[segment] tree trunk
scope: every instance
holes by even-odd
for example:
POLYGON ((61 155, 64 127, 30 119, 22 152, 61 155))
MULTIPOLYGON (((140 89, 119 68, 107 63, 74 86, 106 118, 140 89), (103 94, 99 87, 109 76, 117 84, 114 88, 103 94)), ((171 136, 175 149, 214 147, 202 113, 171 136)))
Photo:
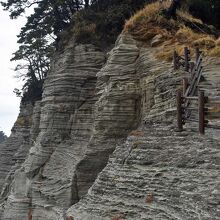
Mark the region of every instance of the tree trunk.
POLYGON ((181 0, 172 0, 172 2, 170 6, 167 11, 167 14, 169 18, 173 17, 171 18, 176 18, 176 11, 179 6, 180 8, 181 2, 181 0))
POLYGON ((84 0, 85 4, 85 8, 88 8, 89 4, 89 0, 84 0))

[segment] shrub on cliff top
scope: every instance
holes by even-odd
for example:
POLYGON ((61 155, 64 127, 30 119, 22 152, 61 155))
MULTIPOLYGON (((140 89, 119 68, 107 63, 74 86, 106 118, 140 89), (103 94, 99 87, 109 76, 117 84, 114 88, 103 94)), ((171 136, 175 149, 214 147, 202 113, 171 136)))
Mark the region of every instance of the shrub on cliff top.
POLYGON ((49 0, 45 1, 25 0, 0 0, 0 5, 10 13, 10 18, 14 19, 24 14, 29 7, 33 9, 31 14, 27 16, 27 22, 18 36, 18 42, 20 45, 18 49, 13 55, 12 61, 19 61, 19 63, 15 69, 16 75, 24 80, 24 85, 21 91, 15 90, 16 94, 22 97, 22 101, 34 101, 41 98, 42 94, 42 85, 50 67, 50 59, 54 50, 54 46, 57 48, 61 48, 66 44, 60 41, 68 41, 71 34, 69 31, 73 25, 73 33, 75 34, 77 42, 90 43, 108 44, 114 42, 117 36, 121 32, 125 20, 137 9, 143 7, 146 2, 150 2, 152 0, 107 0, 49 0), (72 25, 71 24, 72 16, 73 18, 72 25))
POLYGON ((218 41, 215 36, 210 34, 212 30, 200 20, 193 17, 188 13, 184 11, 177 11, 177 20, 169 19, 165 18, 161 12, 162 9, 169 7, 171 1, 164 1, 162 4, 158 2, 147 5, 146 7, 138 12, 132 17, 127 21, 124 27, 124 32, 129 33, 137 40, 141 41, 145 43, 150 43, 153 38, 157 35, 160 35, 160 39, 162 39, 159 45, 161 49, 154 55, 158 58, 166 60, 172 60, 173 51, 174 49, 182 53, 185 46, 192 47, 199 47, 207 54, 212 55, 217 54, 218 48, 219 48, 218 41))
POLYGON ((78 42, 85 43, 94 43, 104 45, 102 44, 108 45, 113 43, 122 30, 125 22, 135 11, 143 7, 147 3, 152 2, 152 0, 124 0, 120 1, 116 0, 108 0, 110 1, 102 0, 97 1, 93 1, 90 7, 80 11, 73 16, 72 25, 72 31, 78 42))

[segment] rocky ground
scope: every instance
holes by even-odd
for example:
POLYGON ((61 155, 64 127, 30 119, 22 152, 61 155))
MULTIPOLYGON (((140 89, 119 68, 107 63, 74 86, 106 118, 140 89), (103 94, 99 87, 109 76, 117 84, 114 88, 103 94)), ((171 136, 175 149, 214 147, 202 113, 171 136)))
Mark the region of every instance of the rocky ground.
MULTIPOLYGON (((206 136, 198 135, 198 123, 189 122, 185 127, 183 132, 176 132, 175 112, 173 112, 172 104, 169 105, 167 101, 174 102, 172 98, 172 92, 174 82, 178 85, 179 81, 178 77, 174 80, 174 75, 169 79, 167 72, 166 75, 160 74, 153 79, 154 91, 153 100, 150 111, 145 115, 144 122, 138 129, 130 133, 124 144, 118 146, 113 154, 104 170, 99 175, 95 183, 90 189, 87 196, 78 203, 69 209, 68 214, 77 220, 82 219, 88 220, 105 219, 119 220, 126 219, 155 219, 159 220, 170 219, 207 219, 215 220, 220 219, 220 171, 219 130, 213 129, 206 129, 206 136), (160 110, 164 108, 164 112, 160 110)), ((204 81, 200 83, 200 89, 205 91, 206 96, 213 97, 219 97, 219 85, 220 77, 219 73, 220 65, 219 60, 211 58, 204 61, 204 71, 203 73, 204 81)), ((215 119, 210 121, 211 124, 218 124, 218 121, 215 119)))
POLYGON ((144 125, 137 130, 131 133, 124 144, 117 147, 107 166, 101 173, 95 183, 89 191, 87 196, 69 210, 69 215, 74 217, 75 220, 84 219, 152 219, 164 220, 165 219, 209 219, 216 220, 220 218, 219 167, 220 169, 219 141, 206 136, 202 136, 189 130, 179 133, 175 131, 175 127, 171 124, 163 124, 151 123, 153 124, 144 125))

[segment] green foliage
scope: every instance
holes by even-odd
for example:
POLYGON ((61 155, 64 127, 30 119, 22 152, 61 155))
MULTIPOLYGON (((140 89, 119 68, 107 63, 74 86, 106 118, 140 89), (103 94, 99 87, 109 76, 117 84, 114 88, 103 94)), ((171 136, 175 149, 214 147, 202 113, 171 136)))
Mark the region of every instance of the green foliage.
POLYGON ((19 63, 15 69, 17 77, 22 78, 24 85, 21 91, 15 90, 16 94, 23 97, 21 101, 33 101, 41 98, 43 82, 49 69, 50 60, 54 46, 54 42, 59 34, 69 25, 72 15, 82 7, 84 1, 76 0, 43 0, 39 1, 31 0, 7 0, 0 2, 4 9, 10 12, 10 17, 14 19, 25 13, 28 8, 34 7, 33 13, 27 17, 27 22, 18 36, 19 49, 13 54, 11 61, 19 61, 19 63))
POLYGON ((93 12, 89 9, 85 9, 77 13, 73 16, 73 32, 77 42, 84 43, 90 43, 98 41, 96 33, 97 31, 97 26, 96 26, 93 12))
POLYGON ((52 53, 53 49, 52 45, 49 44, 43 39, 38 38, 31 44, 22 44, 19 48, 13 55, 11 61, 21 61, 21 63, 16 66, 15 70, 17 74, 17 77, 23 79, 24 83, 22 90, 22 92, 18 90, 13 90, 17 95, 22 97, 22 101, 29 101, 27 100, 34 101, 40 99, 42 94, 42 86, 45 78, 49 69, 50 61, 49 59, 52 53))
POLYGON ((113 43, 118 35, 122 30, 125 22, 135 11, 143 7, 147 3, 153 2, 150 0, 120 0, 122 1, 114 0, 108 0, 110 1, 102 0, 95 0, 91 2, 90 7, 77 13, 73 18, 74 30, 75 35, 78 41, 82 43, 87 41, 103 45, 104 44, 109 44, 113 43))
POLYGON ((73 20, 75 37, 79 42, 94 43, 96 42, 108 44, 114 41, 124 25, 125 20, 131 16, 134 11, 142 7, 147 2, 152 2, 149 0, 107 0, 50 0, 41 0, 37 1, 33 0, 5 0, 0 2, 4 9, 10 12, 10 16, 13 20, 26 13, 27 9, 31 8, 33 9, 33 13, 27 17, 27 21, 25 25, 18 36, 18 42, 20 45, 17 51, 13 54, 12 61, 18 61, 19 63, 15 69, 17 76, 25 82, 21 91, 15 89, 14 91, 17 96, 21 96, 23 101, 34 101, 40 99, 42 95, 42 85, 49 69, 51 56, 58 41, 63 34, 60 33, 69 27, 73 15, 76 14, 73 20))

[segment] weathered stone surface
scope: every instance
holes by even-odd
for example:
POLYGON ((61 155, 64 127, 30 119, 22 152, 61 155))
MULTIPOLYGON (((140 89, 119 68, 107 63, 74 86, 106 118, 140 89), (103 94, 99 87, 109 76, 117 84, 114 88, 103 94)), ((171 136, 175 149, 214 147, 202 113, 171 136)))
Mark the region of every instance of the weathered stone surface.
POLYGON ((155 47, 159 45, 163 42, 164 38, 163 40, 164 37, 160 34, 159 34, 154 37, 153 38, 151 41, 151 47, 155 47))
MULTIPOLYGON (((15 174, 16 170, 20 168, 25 159, 28 152, 30 148, 33 143, 38 132, 38 123, 40 112, 40 102, 36 102, 34 106, 31 103, 21 104, 20 108, 20 112, 18 117, 12 129, 12 132, 10 136, 4 143, 0 145, 0 177, 0 203, 4 202, 13 186, 13 181, 15 174)), ((1 210, 0 212, 0 218, 1 216, 1 210)))
POLYGON ((34 123, 37 128, 39 124, 39 133, 37 136, 36 127, 32 128, 31 133, 36 136, 36 140, 30 150, 25 162, 19 171, 18 175, 14 177, 14 186, 6 203, 4 212, 3 219, 10 219, 23 220, 31 211, 32 219, 56 219, 64 214, 64 210, 78 201, 81 195, 78 195, 76 170, 76 166, 84 156, 93 129, 94 111, 94 104, 97 98, 95 96, 96 74, 105 62, 105 54, 93 45, 78 45, 72 40, 62 53, 56 54, 50 71, 44 85, 44 90, 40 117, 34 123), (24 183, 20 183, 24 177, 24 183))
POLYGON ((5 178, 7 175, 10 169, 15 163, 15 161, 11 160, 11 159, 17 151, 20 146, 29 135, 30 124, 29 121, 28 121, 32 113, 32 108, 34 108, 30 105, 22 105, 20 109, 20 114, 12 130, 12 133, 8 140, 4 143, 0 145, 1 153, 0 161, 1 165, 0 174, 0 189, 3 186, 5 178))
MULTIPOLYGON (((82 199, 68 210, 67 215, 72 217, 77 220, 118 219, 208 219, 218 220, 220 216, 219 169, 219 141, 208 133, 205 137, 199 136, 195 131, 188 128, 186 132, 176 134, 174 125, 175 121, 175 91, 180 83, 180 79, 179 75, 171 71, 169 67, 166 63, 160 63, 153 57, 151 48, 140 48, 138 58, 136 61, 136 72, 139 79, 137 86, 141 100, 141 117, 145 123, 136 131, 133 131, 125 143, 117 147, 104 170, 100 173, 94 184, 89 190, 87 196, 82 199)), ((208 82, 212 81, 209 75, 208 82)))
POLYGON ((95 104, 94 123, 94 130, 83 159, 77 166, 77 174, 79 196, 84 195, 88 190, 92 183, 94 182, 97 175, 105 166, 109 156, 113 151, 118 143, 121 143, 131 129, 137 126, 140 118, 140 98, 138 86, 138 77, 135 70, 136 59, 138 59, 139 51, 132 38, 130 37, 120 38, 115 47, 111 52, 108 60, 106 64, 97 75, 98 79, 96 88, 98 96, 98 100, 95 104))
POLYGON ((219 208, 220 201, 219 186, 220 177, 219 179, 219 142, 209 137, 203 137, 193 132, 189 131, 182 133, 176 133, 172 124, 152 123, 139 128, 139 134, 129 136, 124 144, 117 147, 108 164, 100 174, 95 183, 90 189, 87 196, 69 210, 68 214, 77 220, 82 219, 84 220, 111 219, 121 216, 119 219, 206 219, 218 220, 220 215, 219 208))
MULTIPOLYGON (((41 104, 32 120, 32 126, 28 128, 28 135, 34 140, 30 151, 22 154, 23 161, 26 154, 26 159, 22 166, 11 169, 11 186, 5 195, 2 220, 23 220, 29 218, 35 220, 66 220, 67 215, 79 220, 118 219, 219 219, 219 148, 219 140, 213 138, 213 134, 206 137, 201 137, 189 129, 181 134, 175 133, 173 124, 175 113, 175 90, 180 84, 180 74, 172 71, 169 63, 158 61, 154 56, 155 48, 143 46, 127 34, 122 34, 118 39, 113 50, 109 51, 107 63, 105 53, 98 48, 90 44, 80 45, 71 40, 63 51, 56 54, 53 61, 51 70, 45 82, 43 97, 41 104)), ((211 93, 216 94, 214 87, 211 93)), ((9 172, 11 164, 5 173, 9 172)))
POLYGON ((108 62, 98 74, 98 81, 96 86, 96 73, 103 63, 105 57, 91 45, 72 46, 72 55, 69 51, 69 47, 63 54, 61 54, 46 81, 44 94, 42 102, 43 103, 40 126, 41 132, 37 138, 35 146, 31 149, 28 157, 24 164, 25 172, 32 181, 31 185, 32 211, 33 219, 56 219, 64 214, 66 209, 79 200, 82 196, 86 194, 89 188, 95 180, 97 175, 105 166, 110 155, 118 143, 121 143, 131 129, 137 126, 140 116, 139 108, 140 102, 140 98, 137 85, 138 82, 135 70, 136 60, 138 56, 138 48, 134 44, 129 47, 121 41, 134 42, 131 37, 121 39, 117 44, 119 49, 113 50, 108 62), (95 85, 98 96, 94 96, 95 85), (58 63, 64 60, 65 55, 67 60, 61 64, 58 63), (58 65, 62 66, 64 69, 55 68, 58 65), (85 56, 85 60, 81 58, 85 56), (58 80, 60 76, 62 80, 58 80), (65 113, 69 113, 68 117, 65 113), (70 92, 72 88, 72 95, 70 92))

